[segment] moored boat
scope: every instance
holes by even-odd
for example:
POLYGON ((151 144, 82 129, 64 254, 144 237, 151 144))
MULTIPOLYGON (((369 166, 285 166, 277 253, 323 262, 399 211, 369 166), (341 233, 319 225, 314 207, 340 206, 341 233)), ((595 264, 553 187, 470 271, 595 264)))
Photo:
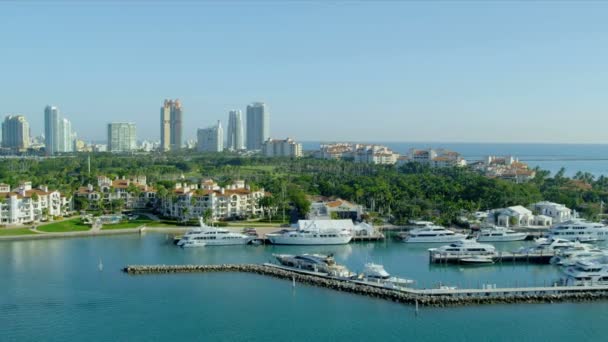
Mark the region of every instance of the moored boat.
POLYGON ((253 236, 232 232, 224 228, 211 227, 206 225, 201 218, 200 223, 200 227, 195 227, 189 230, 177 243, 178 246, 186 248, 193 247, 213 246, 232 245, 240 245, 247 244, 253 240, 253 236))
POLYGON ((500 227, 492 226, 494 227, 482 228, 481 230, 477 235, 477 241, 482 242, 502 242, 519 241, 527 239, 528 234, 523 232, 517 232, 513 230, 504 227, 500 227))

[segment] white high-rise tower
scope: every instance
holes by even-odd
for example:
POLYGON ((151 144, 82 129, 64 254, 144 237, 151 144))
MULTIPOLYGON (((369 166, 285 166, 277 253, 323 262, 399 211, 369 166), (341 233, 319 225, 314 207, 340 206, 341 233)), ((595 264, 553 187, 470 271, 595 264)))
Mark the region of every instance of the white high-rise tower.
POLYGON ((244 135, 243 131, 242 114, 240 110, 231 110, 229 113, 229 117, 227 135, 227 148, 234 151, 237 150, 242 150, 246 147, 244 147, 243 135, 244 135))

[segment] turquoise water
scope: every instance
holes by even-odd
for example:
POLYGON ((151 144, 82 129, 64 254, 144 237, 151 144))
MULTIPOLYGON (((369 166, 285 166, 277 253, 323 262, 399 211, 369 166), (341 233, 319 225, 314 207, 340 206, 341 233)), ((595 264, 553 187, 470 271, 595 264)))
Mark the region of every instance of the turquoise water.
MULTIPOLYGON (((415 316, 414 307, 298 284, 294 290, 288 281, 247 274, 192 274, 129 276, 119 271, 127 264, 252 263, 269 261, 272 253, 334 252, 337 260, 357 271, 365 261, 383 262, 389 272, 418 280, 420 286, 429 286, 442 282, 461 286, 488 283, 503 285, 550 282, 560 276, 558 268, 548 265, 503 265, 469 268, 454 266, 429 266, 425 246, 410 246, 395 242, 327 247, 245 246, 178 249, 161 234, 29 241, 0 242, 0 288, 0 341, 152 341, 181 340, 238 341, 294 341, 369 340, 400 341, 404 340, 449 341, 482 340, 486 341, 601 340, 608 334, 608 303, 483 306, 442 309, 421 308, 419 315, 415 316), (97 269, 100 257, 105 265, 102 273, 97 269)), ((520 244, 500 245, 505 251, 517 248, 520 244)))

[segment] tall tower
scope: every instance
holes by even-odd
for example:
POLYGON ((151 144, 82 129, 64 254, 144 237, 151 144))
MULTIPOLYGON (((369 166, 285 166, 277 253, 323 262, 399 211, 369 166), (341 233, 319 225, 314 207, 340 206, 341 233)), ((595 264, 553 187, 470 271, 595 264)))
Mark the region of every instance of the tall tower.
POLYGON ((60 137, 59 132, 61 126, 59 109, 54 106, 50 106, 46 105, 44 113, 45 117, 45 147, 47 155, 52 155, 58 152, 59 142, 60 137))
POLYGON ((113 152, 127 152, 132 151, 136 149, 136 127, 134 123, 108 123, 108 151, 113 152))
POLYGON ((247 106, 247 128, 246 132, 247 138, 247 150, 261 150, 263 143, 270 137, 270 127, 269 114, 264 103, 256 102, 247 106))
POLYGON ((174 100, 166 100, 164 102, 160 112, 161 116, 160 120, 161 128, 161 151, 173 151, 181 149, 183 140, 182 131, 182 109, 180 101, 178 99, 174 100))
POLYGON ((243 131, 242 114, 240 110, 231 110, 229 113, 229 118, 227 136, 227 148, 234 151, 244 149, 243 135, 243 131))
POLYGON ((216 126, 212 126, 204 129, 199 129, 197 132, 197 150, 201 152, 222 152, 224 139, 223 134, 223 129, 219 120, 216 126))
POLYGON ((20 115, 14 116, 10 115, 4 118, 2 125, 2 147, 18 150, 24 150, 28 148, 30 143, 29 130, 30 132, 29 124, 24 116, 20 115))

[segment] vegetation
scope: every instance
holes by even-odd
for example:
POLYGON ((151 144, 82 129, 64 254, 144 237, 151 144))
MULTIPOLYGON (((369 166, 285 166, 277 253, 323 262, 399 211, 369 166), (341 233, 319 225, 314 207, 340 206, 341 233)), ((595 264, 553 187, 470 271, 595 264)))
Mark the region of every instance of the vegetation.
MULTIPOLYGON (((431 169, 418 164, 408 164, 401 167, 359 164, 349 161, 320 160, 309 158, 294 160, 286 158, 267 159, 262 157, 245 158, 230 154, 198 154, 190 151, 175 155, 161 154, 139 155, 115 155, 100 153, 91 155, 91 174, 86 173, 86 155, 79 155, 39 160, 35 159, 9 159, 0 164, 0 181, 16 186, 21 179, 29 179, 35 184, 46 184, 51 188, 70 193, 89 183, 95 184, 97 175, 106 175, 110 177, 145 174, 158 191, 158 196, 162 198, 169 196, 176 181, 184 178, 188 181, 209 177, 224 185, 236 179, 245 179, 252 188, 264 188, 272 196, 262 204, 265 208, 263 218, 272 221, 284 217, 291 222, 308 214, 310 202, 307 195, 337 196, 363 205, 370 210, 370 217, 376 222, 388 221, 398 225, 414 218, 435 220, 443 224, 456 223, 458 217, 469 212, 520 204, 527 205, 540 200, 547 200, 565 204, 589 218, 598 218, 601 200, 608 203, 608 179, 581 172, 572 178, 565 177, 563 169, 552 177, 547 171, 537 170, 536 178, 524 185, 498 179, 491 179, 467 169, 431 169)), ((109 203, 107 210, 123 209, 125 203, 109 203)), ((77 208, 87 208, 82 204, 76 204, 77 208)))
POLYGON ((38 234, 28 229, 30 228, 25 228, 9 229, 4 228, 0 229, 0 236, 10 236, 25 235, 38 234))
POLYGON ((65 220, 44 225, 38 227, 37 230, 50 233, 61 232, 86 231, 92 228, 88 225, 84 224, 80 218, 65 220))

